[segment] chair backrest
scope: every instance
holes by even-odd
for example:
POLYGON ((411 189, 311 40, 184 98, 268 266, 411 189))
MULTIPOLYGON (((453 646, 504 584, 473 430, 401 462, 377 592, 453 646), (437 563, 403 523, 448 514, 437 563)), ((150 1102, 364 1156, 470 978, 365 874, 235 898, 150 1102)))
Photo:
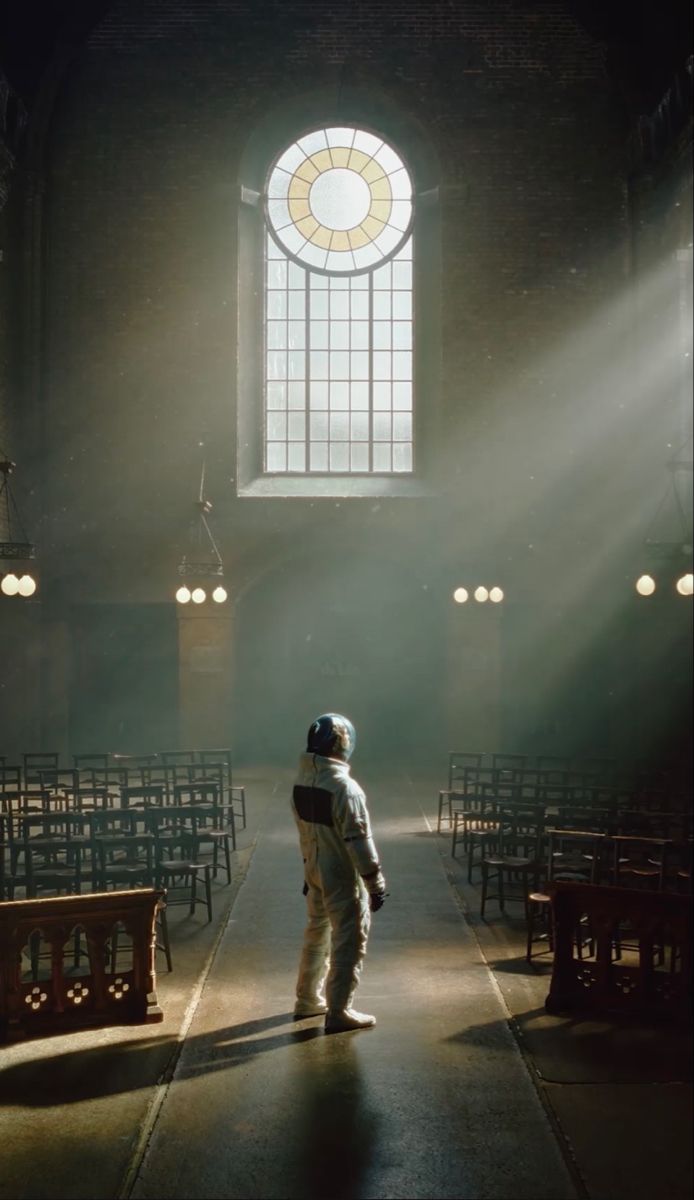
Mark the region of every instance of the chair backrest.
POLYGON ((595 884, 599 882, 603 869, 603 858, 606 835, 600 832, 568 827, 564 828, 555 827, 546 829, 548 850, 547 873, 548 880, 562 879, 595 884))
POLYGON ((466 770, 481 767, 484 757, 483 753, 451 751, 448 756, 449 762, 449 788, 452 788, 455 779, 460 777, 462 772, 466 770))
POLYGON ((109 752, 100 753, 78 754, 73 755, 73 764, 75 768, 98 768, 106 770, 109 764, 109 752))
POLYGON ((159 752, 158 756, 164 764, 170 765, 178 763, 188 764, 197 761, 197 755, 201 752, 193 750, 179 750, 177 751, 159 752))
POLYGON ((154 807, 163 807, 165 800, 165 788, 162 783, 129 785, 121 788, 121 804, 123 808, 138 807, 148 809, 154 807))
POLYGON ((59 752, 28 752, 23 754, 23 770, 24 784, 26 788, 40 787, 40 782, 38 774, 39 770, 56 769, 59 763, 59 752))

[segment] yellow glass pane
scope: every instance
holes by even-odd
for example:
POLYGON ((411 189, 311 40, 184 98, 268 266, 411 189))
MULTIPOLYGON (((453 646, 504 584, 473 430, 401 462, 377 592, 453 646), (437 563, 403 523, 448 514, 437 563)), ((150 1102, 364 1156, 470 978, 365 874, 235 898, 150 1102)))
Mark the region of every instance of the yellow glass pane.
POLYGON ((309 215, 300 220, 295 222, 297 229, 308 239, 312 239, 315 232, 319 227, 319 224, 313 216, 309 215))
POLYGON ((376 218, 370 215, 361 223, 361 228, 367 235, 370 241, 381 232, 384 227, 384 222, 376 219, 376 218))
POLYGON ((348 231, 348 236, 351 249, 356 249, 368 244, 371 239, 370 238, 361 227, 359 228, 348 231))
POLYGON ((333 166, 330 151, 326 149, 317 152, 312 155, 310 161, 316 168, 319 174, 333 166))
POLYGON ((380 200, 372 200, 368 215, 385 224, 390 218, 392 205, 390 201, 380 200))
POLYGON ((352 149, 349 159, 348 165, 353 169, 362 174, 364 168, 371 160, 369 156, 363 152, 356 149, 352 149))
POLYGON ((387 178, 385 176, 370 183, 370 188, 373 200, 391 200, 392 194, 390 184, 387 178))
POLYGON ((296 170, 295 175, 306 181, 310 184, 316 179, 319 173, 318 169, 313 164, 308 158, 296 170))
POLYGON ((321 225, 317 225, 317 227, 309 239, 311 243, 321 248, 328 250, 330 246, 330 242, 334 231, 327 229, 321 225))
POLYGON ((331 251, 345 251, 351 248, 347 231, 335 231, 333 234, 333 238, 330 247, 331 251))
POLYGON ((304 198, 290 199, 289 204, 289 208, 290 214, 295 223, 311 215, 311 211, 309 205, 308 200, 304 198))
POLYGON ((307 198, 309 193, 311 184, 309 182, 294 175, 290 182, 288 193, 289 198, 307 198))
POLYGON ((375 160, 371 159, 368 162, 360 172, 363 177, 367 182, 371 183, 379 179, 385 179, 385 175, 383 169, 375 160))
POLYGON ((343 147, 332 147, 330 151, 332 158, 332 163, 334 167, 347 167, 351 151, 349 148, 343 147))

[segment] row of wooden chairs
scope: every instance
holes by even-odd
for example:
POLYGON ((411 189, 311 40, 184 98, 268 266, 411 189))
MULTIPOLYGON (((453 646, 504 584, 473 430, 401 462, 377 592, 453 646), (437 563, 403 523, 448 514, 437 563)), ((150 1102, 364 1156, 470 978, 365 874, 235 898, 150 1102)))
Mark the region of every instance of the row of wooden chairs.
POLYGON ((189 785, 200 786, 208 781, 216 782, 221 795, 228 799, 236 820, 245 828, 247 821, 245 787, 234 785, 230 752, 226 750, 171 752, 164 755, 138 756, 144 761, 124 763, 121 756, 94 755, 76 755, 73 767, 59 767, 57 754, 33 755, 29 764, 0 768, 0 804, 5 812, 13 808, 41 807, 47 811, 57 808, 74 808, 82 811, 95 807, 107 807, 119 803, 121 795, 150 787, 160 787, 164 803, 178 803, 189 785))

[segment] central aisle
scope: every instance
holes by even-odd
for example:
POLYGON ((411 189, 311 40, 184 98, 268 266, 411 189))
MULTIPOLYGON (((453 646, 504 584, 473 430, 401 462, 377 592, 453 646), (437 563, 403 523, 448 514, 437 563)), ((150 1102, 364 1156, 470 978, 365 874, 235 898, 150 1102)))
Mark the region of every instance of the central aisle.
POLYGON ((382 1200, 427 1197, 467 1200, 570 1200, 578 1195, 508 1025, 503 1004, 445 877, 437 850, 410 785, 373 786, 354 772, 367 789, 375 835, 391 895, 373 921, 369 952, 355 1006, 378 1017, 376 1029, 325 1036, 321 1018, 292 1022, 293 988, 304 920, 301 861, 288 802, 291 778, 283 779, 270 806, 246 882, 239 893, 131 1195, 151 1200, 190 1197, 200 1200, 382 1200))

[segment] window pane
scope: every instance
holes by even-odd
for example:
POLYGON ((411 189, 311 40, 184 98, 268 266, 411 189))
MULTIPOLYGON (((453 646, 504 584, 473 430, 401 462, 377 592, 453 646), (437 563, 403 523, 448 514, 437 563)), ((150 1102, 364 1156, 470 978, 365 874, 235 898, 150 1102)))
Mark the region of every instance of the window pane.
POLYGON ((353 379, 358 380, 364 380, 368 379, 369 373, 369 357, 368 353, 361 351, 351 351, 351 374, 353 379))
POLYGON ((284 382, 279 382, 269 381, 267 385, 267 409, 285 409, 287 401, 286 389, 288 385, 284 382))
POLYGON ((305 442, 299 443, 291 443, 288 447, 288 469, 291 471, 305 472, 305 463, 306 453, 305 442))
POLYGON ((328 470, 328 447, 327 442, 312 442, 310 446, 310 462, 311 470, 323 472, 328 470))
POLYGON ((287 357, 286 353, 279 351, 269 351, 267 354, 267 374, 269 380, 282 379, 286 379, 287 375, 287 357))
POLYGON ((395 443, 393 447, 393 471, 412 471, 412 447, 410 443, 395 443))
POLYGON ((387 472, 391 471, 391 448, 389 443, 384 444, 374 444, 373 449, 373 467, 374 471, 387 472))
POLYGON ((287 279, 287 260, 272 260, 268 262, 268 268, 267 272, 268 280, 268 286, 272 288, 282 288, 286 287, 287 279))
POLYGON ((332 319, 349 319, 349 314, 350 297, 348 292, 339 291, 330 293, 330 314, 332 319))
POLYGON ((331 410, 340 410, 345 411, 349 409, 349 385, 346 381, 342 382, 331 382, 330 387, 330 406, 331 410))
POLYGON ((324 349, 328 349, 328 338, 329 326, 327 321, 312 321, 310 327, 310 342, 312 350, 324 349))
POLYGON ((306 272, 290 260, 288 270, 288 285, 290 289, 298 288, 303 290, 305 287, 306 272))
POLYGON ((310 310, 312 318, 327 319, 329 315, 329 295, 327 291, 323 292, 316 292, 312 291, 310 299, 310 310))
POLYGON ((351 349, 368 349, 369 345, 369 324, 365 321, 352 321, 350 326, 351 332, 351 349))
POLYGON ((411 440, 412 434, 412 421, 411 414, 399 412, 393 415, 393 439, 400 441, 407 441, 411 440))
POLYGON ((286 447, 285 443, 280 443, 268 442, 267 447, 267 469, 269 472, 282 471, 286 470, 286 447))
POLYGON ((305 378, 306 368, 306 353, 302 350, 290 350, 288 357, 288 373, 290 379, 301 379, 305 378))
POLYGON ((412 268, 410 262, 394 260, 393 265, 393 289, 411 289, 412 283, 412 268))
POLYGON ((351 438, 355 441, 368 441, 369 433, 369 420, 368 413, 364 412, 356 413, 352 412, 350 420, 351 438))
POLYGON ((286 439, 287 423, 287 417, 285 412, 280 412, 272 411, 267 413, 267 432, 269 440, 282 440, 286 439))
POLYGON ((412 352, 398 351, 393 353, 393 379, 398 380, 408 380, 412 378, 412 352))
POLYGON ((306 297, 305 288, 300 291, 290 291, 288 294, 288 315, 290 319, 304 321, 305 317, 306 303, 306 297))
POLYGON ((310 387, 310 402, 312 410, 322 410, 328 408, 328 386, 327 382, 316 382, 312 381, 310 387))
POLYGON ((284 319, 287 315, 287 294, 283 291, 268 291, 267 314, 269 319, 284 319))
POLYGON ((349 353, 346 351, 331 351, 330 356, 330 375, 331 379, 337 379, 348 380, 349 376, 349 353))
POLYGON ((393 385, 393 408, 399 410, 406 410, 408 411, 412 409, 412 386, 411 382, 395 382, 393 385))
POLYGON ((390 349, 391 345, 391 323, 383 321, 374 321, 373 326, 373 345, 374 349, 390 349))
POLYGON ((354 472, 368 472, 368 445, 361 443, 351 445, 351 470, 354 472))
POLYGON ((361 410, 368 411, 369 405, 369 386, 367 382, 351 383, 350 390, 350 401, 352 411, 361 410))
POLYGON ((330 436, 331 440, 347 440, 349 437, 349 414, 345 412, 332 412, 330 418, 330 436))
POLYGON ((267 345, 269 349, 279 348, 280 349, 286 349, 287 345, 287 325, 283 322, 269 321, 267 327, 267 345))
POLYGON ((399 291, 393 293, 392 300, 392 312, 394 320, 411 320, 412 312, 412 295, 410 291, 399 291))
POLYGON ((327 440, 328 434, 328 413, 312 413, 310 421, 311 440, 327 440))
POLYGON ((343 443, 330 443, 330 469, 333 471, 349 471, 349 444, 345 442, 343 443))
POLYGON ((305 405, 306 395, 306 386, 305 381, 291 381, 288 385, 288 406, 290 410, 303 409, 305 405))
POLYGON ((390 413, 374 413, 373 418, 373 436, 375 441, 390 441, 391 437, 391 418, 390 413))
POLYGON ((306 329, 305 322, 301 321, 290 321, 288 331, 288 343, 290 348, 299 348, 303 349, 305 346, 305 339, 306 329))
POLYGON ((369 314, 369 299, 368 292, 362 291, 353 291, 350 298, 351 314, 351 318, 366 320, 369 314))
POLYGON ((392 356, 390 351, 375 351, 373 354, 373 380, 388 380, 392 377, 391 364, 391 358, 392 356))
POLYGON ((330 346, 331 350, 349 349, 350 339, 350 325, 348 321, 331 321, 330 326, 330 346))
POLYGON ((310 356, 310 364, 311 378, 319 380, 328 378, 328 353, 321 351, 311 351, 310 356))
POLYGON ((374 320, 384 319, 388 320, 391 316, 391 296, 390 292, 374 292, 373 297, 373 314, 374 320))
POLYGON ((290 441, 299 441, 304 442, 306 434, 305 425, 306 425, 304 412, 290 412, 288 419, 288 437, 290 441))
POLYGON ((383 382, 374 382, 373 387, 373 406, 375 411, 390 410, 391 406, 391 384, 383 382))

